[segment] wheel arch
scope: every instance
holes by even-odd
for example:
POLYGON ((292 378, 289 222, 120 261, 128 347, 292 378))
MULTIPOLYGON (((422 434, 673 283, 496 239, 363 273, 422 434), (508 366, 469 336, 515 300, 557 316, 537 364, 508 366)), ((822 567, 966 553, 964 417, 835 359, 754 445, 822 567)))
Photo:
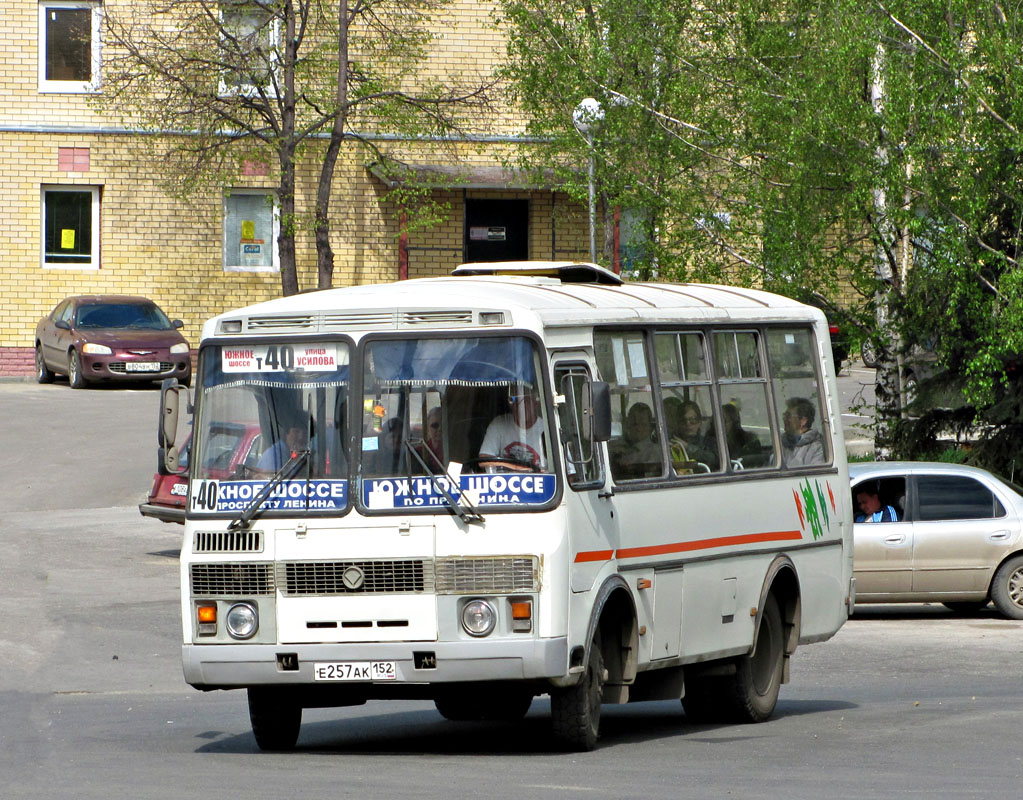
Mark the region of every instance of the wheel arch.
MULTIPOLYGON (((634 682, 638 668, 638 644, 639 636, 636 604, 630 588, 624 578, 616 574, 608 577, 600 587, 593 605, 588 626, 585 650, 582 654, 581 664, 588 663, 590 650, 599 631, 604 665, 608 675, 606 683, 607 687, 628 685, 634 682)), ((606 701, 614 702, 609 696, 606 701)))
POLYGON ((1010 552, 1007 552, 993 568, 987 589, 987 598, 992 599, 992 591, 995 579, 1000 569, 1010 560, 1023 556, 1023 547, 1010 552))
POLYGON ((760 629, 760 623, 768 596, 773 594, 781 612, 783 628, 784 652, 786 659, 785 682, 788 677, 787 661, 798 645, 801 623, 801 590, 797 570, 791 559, 786 555, 778 555, 770 565, 765 575, 754 623, 754 638, 751 651, 755 650, 760 629))

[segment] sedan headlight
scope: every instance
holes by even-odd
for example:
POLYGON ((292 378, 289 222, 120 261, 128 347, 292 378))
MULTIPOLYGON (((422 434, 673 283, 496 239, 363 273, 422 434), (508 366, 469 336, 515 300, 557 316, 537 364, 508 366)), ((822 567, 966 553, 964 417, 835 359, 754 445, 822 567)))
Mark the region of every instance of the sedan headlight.
POLYGON ((255 634, 258 628, 258 615, 254 606, 248 603, 237 603, 228 610, 225 622, 228 633, 235 639, 249 639, 255 634))
POLYGON ((490 603, 484 600, 477 599, 467 602, 462 609, 461 619, 464 630, 472 636, 477 637, 487 636, 494 630, 497 619, 496 611, 490 603))
POLYGON ((181 354, 188 353, 190 349, 188 344, 184 342, 175 344, 170 347, 170 353, 175 354, 181 354))
POLYGON ((87 343, 82 346, 82 353, 101 355, 111 355, 113 351, 110 347, 104 345, 93 343, 87 343))

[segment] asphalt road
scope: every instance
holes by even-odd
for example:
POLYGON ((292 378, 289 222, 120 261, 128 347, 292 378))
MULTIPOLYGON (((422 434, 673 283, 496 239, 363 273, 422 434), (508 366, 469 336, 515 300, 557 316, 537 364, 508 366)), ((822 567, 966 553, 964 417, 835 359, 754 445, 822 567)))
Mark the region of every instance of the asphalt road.
POLYGON ((988 798, 1018 793, 1023 773, 1015 720, 1023 701, 1023 623, 1001 620, 990 610, 966 617, 933 605, 864 607, 831 641, 798 649, 774 719, 761 725, 699 726, 688 724, 678 701, 605 707, 604 736, 593 754, 564 754, 551 749, 547 700, 538 698, 526 719, 517 725, 446 723, 428 702, 372 702, 360 708, 308 710, 296 754, 260 754, 250 733, 244 697, 240 692, 201 694, 184 685, 180 670, 177 556, 181 528, 141 518, 135 506, 146 492, 155 457, 156 390, 115 389, 73 392, 64 385, 0 384, 0 486, 0 530, 5 544, 0 569, 0 798, 315 798, 342 795, 363 798, 722 798, 869 798, 873 797, 988 798))

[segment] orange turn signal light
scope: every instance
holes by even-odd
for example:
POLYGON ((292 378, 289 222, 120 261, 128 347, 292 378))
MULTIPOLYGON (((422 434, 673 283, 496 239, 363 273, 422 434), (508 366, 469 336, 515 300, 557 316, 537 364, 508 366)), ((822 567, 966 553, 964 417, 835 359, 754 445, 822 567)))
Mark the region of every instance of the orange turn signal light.
POLYGON ((519 601, 511 603, 512 618, 518 620, 531 619, 531 601, 519 601))
POLYGON ((216 623, 217 619, 217 609, 216 605, 211 605, 209 606, 199 606, 197 610, 198 623, 216 623))

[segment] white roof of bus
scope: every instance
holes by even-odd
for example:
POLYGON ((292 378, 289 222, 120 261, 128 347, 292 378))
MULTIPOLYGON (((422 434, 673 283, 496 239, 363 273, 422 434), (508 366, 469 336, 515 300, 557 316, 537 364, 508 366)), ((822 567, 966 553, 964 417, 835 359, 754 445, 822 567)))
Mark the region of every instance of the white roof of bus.
MULTIPOLYGON (((553 326, 594 323, 790 319, 824 319, 821 311, 788 298, 757 290, 719 285, 624 282, 616 286, 611 281, 616 275, 596 266, 592 282, 566 282, 544 275, 542 270, 574 269, 578 278, 580 269, 594 266, 571 262, 514 262, 518 269, 511 264, 464 265, 495 273, 407 280, 386 284, 371 284, 302 293, 264 302, 229 312, 207 322, 202 337, 213 336, 219 319, 301 315, 327 312, 389 310, 510 310, 514 327, 553 326)), ((353 319, 352 330, 359 329, 353 319)))

